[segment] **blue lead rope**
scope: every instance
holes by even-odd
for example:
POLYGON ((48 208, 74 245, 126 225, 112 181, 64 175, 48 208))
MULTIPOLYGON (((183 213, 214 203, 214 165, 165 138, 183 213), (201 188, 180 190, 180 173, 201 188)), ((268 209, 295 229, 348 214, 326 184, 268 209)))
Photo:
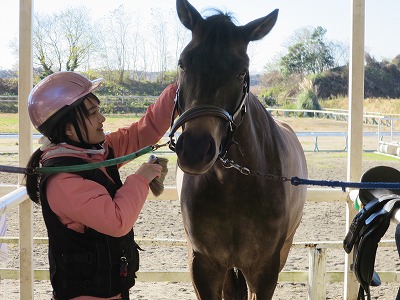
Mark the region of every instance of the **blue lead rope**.
POLYGON ((370 189, 390 189, 388 190, 400 189, 400 182, 348 182, 338 181, 318 180, 314 180, 304 179, 296 177, 292 177, 290 180, 291 184, 296 186, 301 185, 327 186, 333 188, 340 187, 344 193, 346 188, 370 189))

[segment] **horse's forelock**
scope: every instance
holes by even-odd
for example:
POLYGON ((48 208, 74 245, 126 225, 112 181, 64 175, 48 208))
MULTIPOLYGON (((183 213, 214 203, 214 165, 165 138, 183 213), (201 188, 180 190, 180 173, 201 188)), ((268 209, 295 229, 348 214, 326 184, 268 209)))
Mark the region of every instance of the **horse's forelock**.
POLYGON ((215 8, 210 8, 205 11, 205 14, 207 14, 205 17, 206 20, 209 20, 217 18, 224 19, 229 22, 236 23, 237 23, 237 21, 233 13, 231 12, 223 12, 222 10, 215 8))
POLYGON ((226 64, 231 66, 234 60, 239 56, 243 56, 243 60, 247 60, 246 51, 246 47, 241 48, 243 45, 241 37, 242 32, 239 27, 233 22, 234 18, 232 14, 228 12, 225 13, 219 10, 213 10, 214 14, 209 16, 204 19, 194 31, 190 45, 187 48, 186 54, 190 53, 191 56, 196 57, 200 64, 204 65, 205 62, 214 66, 217 61, 219 65, 226 64), (232 56, 232 60, 228 59, 232 56), (230 52, 234 55, 229 55, 230 52))
POLYGON ((198 41, 202 43, 213 44, 218 44, 218 41, 228 41, 232 40, 235 35, 237 27, 234 22, 235 19, 232 13, 226 12, 225 13, 217 9, 213 9, 214 14, 210 15, 205 18, 205 22, 200 23, 201 28, 196 29, 194 36, 198 41))
POLYGON ((238 26, 233 22, 234 18, 231 13, 225 13, 219 10, 213 9, 214 14, 206 17, 203 22, 199 23, 197 28, 195 28, 192 40, 183 52, 181 57, 187 69, 185 84, 191 87, 192 98, 198 98, 194 95, 202 94, 203 96, 208 93, 213 94, 219 87, 223 86, 232 75, 237 73, 248 67, 248 57, 246 53, 246 48, 241 46, 240 36, 241 32, 238 26))

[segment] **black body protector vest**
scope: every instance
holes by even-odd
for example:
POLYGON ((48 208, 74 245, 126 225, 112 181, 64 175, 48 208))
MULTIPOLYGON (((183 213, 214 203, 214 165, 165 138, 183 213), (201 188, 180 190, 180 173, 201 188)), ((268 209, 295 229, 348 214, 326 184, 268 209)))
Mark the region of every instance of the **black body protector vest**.
MULTIPOLYGON (((55 299, 68 299, 84 295, 107 298, 121 293, 122 299, 129 299, 129 289, 135 284, 136 272, 139 267, 139 259, 138 246, 135 242, 133 229, 124 236, 117 238, 100 233, 88 227, 83 234, 68 228, 60 222, 56 214, 50 209, 46 195, 46 179, 51 175, 43 175, 40 181, 40 189, 42 212, 48 233, 49 243, 49 252, 50 278, 55 299)), ((92 180, 104 186, 113 199, 116 192, 122 185, 118 171, 116 166, 106 167, 107 172, 113 180, 112 182, 100 169, 76 172, 85 179, 92 180)), ((43 166, 61 166, 81 164, 87 163, 84 160, 72 157, 61 157, 47 160, 43 166)), ((113 153, 110 148, 110 154, 107 159, 113 158, 113 153)))

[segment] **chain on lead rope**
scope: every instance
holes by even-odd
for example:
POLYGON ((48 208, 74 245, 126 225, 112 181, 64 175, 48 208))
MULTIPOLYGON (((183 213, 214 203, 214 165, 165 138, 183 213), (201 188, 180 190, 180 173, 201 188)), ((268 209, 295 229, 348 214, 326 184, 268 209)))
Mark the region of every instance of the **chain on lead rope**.
POLYGON ((272 174, 268 174, 260 171, 255 170, 251 170, 236 163, 232 160, 226 159, 220 157, 220 161, 222 162, 223 167, 228 169, 231 168, 238 170, 241 174, 246 175, 251 175, 261 177, 263 177, 267 179, 278 181, 284 181, 282 182, 292 181, 289 178, 272 174))
POLYGON ((400 182, 346 182, 342 181, 322 180, 314 180, 295 177, 288 178, 284 176, 280 176, 272 174, 265 173, 260 171, 251 170, 238 164, 231 160, 222 158, 220 157, 223 167, 228 169, 232 168, 238 170, 242 174, 247 175, 251 175, 265 178, 269 180, 285 182, 289 182, 295 186, 303 185, 324 186, 335 188, 340 187, 344 193, 347 188, 370 189, 400 189, 400 182))

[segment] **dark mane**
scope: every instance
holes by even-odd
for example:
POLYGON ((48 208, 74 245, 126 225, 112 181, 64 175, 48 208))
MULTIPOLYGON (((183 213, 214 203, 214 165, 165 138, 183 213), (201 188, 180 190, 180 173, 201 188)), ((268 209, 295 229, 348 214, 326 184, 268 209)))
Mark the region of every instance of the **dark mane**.
POLYGON ((232 40, 235 35, 236 29, 237 27, 233 21, 236 21, 232 13, 228 12, 223 12, 217 9, 210 9, 214 14, 207 16, 203 25, 200 31, 202 35, 198 35, 197 37, 201 43, 205 43, 208 45, 226 43, 232 40))

